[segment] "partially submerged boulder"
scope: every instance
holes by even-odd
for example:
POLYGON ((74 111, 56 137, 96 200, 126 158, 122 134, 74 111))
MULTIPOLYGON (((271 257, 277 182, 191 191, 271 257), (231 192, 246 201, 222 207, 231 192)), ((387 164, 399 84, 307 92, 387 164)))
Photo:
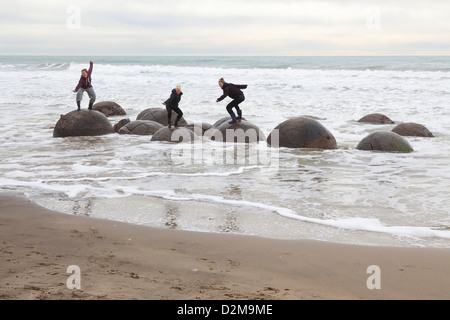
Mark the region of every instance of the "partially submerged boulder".
POLYGON ((302 116, 289 119, 280 124, 272 131, 267 140, 268 144, 273 147, 300 148, 325 149, 337 149, 337 144, 335 138, 323 125, 316 120, 306 116, 302 116), (277 141, 273 140, 278 136, 277 141))
POLYGON ((194 132, 199 136, 203 136, 206 131, 210 130, 213 126, 207 123, 203 122, 198 122, 200 123, 191 123, 186 126, 186 128, 194 132))
POLYGON ((115 124, 113 128, 114 130, 114 132, 118 133, 122 127, 131 122, 129 118, 126 118, 119 121, 119 122, 115 124))
POLYGON ((392 128, 392 132, 394 132, 402 136, 406 136, 427 137, 434 137, 434 135, 424 126, 420 124, 409 122, 411 123, 404 123, 400 124, 393 129, 392 128))
POLYGON ((209 137, 211 140, 224 142, 245 143, 252 143, 261 141, 265 141, 265 136, 259 127, 247 121, 243 120, 242 121, 231 124, 224 122, 216 128, 212 128, 205 132, 205 136, 209 137))
POLYGON ((357 149, 360 150, 378 151, 389 152, 397 152, 406 153, 413 152, 413 149, 407 140, 401 136, 393 132, 379 131, 371 134, 366 137, 358 144, 357 149))
POLYGON ((154 121, 144 120, 137 120, 129 123, 124 126, 120 129, 119 134, 143 135, 152 135, 156 133, 159 129, 163 128, 163 125, 154 121))
MULTIPOLYGON (((137 116, 136 120, 149 120, 157 122, 163 125, 163 126, 167 126, 168 124, 168 119, 167 110, 162 108, 150 108, 143 111, 137 116)), ((171 121, 174 125, 176 118, 179 115, 174 111, 172 111, 171 121)), ((188 124, 184 118, 182 117, 179 122, 179 126, 183 127, 188 125, 186 124, 188 124)))
POLYGON ((108 101, 102 101, 104 102, 99 102, 93 105, 93 109, 102 113, 106 116, 113 116, 126 115, 126 113, 122 107, 118 104, 116 102, 108 101))
POLYGON ((195 140, 199 140, 199 137, 192 131, 186 128, 182 127, 177 128, 173 127, 169 128, 167 126, 160 129, 152 136, 151 141, 178 142, 176 143, 183 142, 194 142, 195 140))
POLYGON ((388 117, 382 114, 377 113, 373 113, 365 116, 361 118, 361 119, 357 121, 363 123, 382 124, 394 124, 394 122, 388 117))
POLYGON ((53 137, 89 136, 99 136, 114 133, 113 127, 107 117, 98 111, 81 109, 80 111, 76 110, 61 116, 59 120, 56 124, 53 133, 53 137))

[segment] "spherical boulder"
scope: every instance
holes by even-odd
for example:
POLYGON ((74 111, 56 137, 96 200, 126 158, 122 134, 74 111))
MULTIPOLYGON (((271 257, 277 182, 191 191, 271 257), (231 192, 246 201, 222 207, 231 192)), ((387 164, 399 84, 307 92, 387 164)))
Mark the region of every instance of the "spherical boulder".
MULTIPOLYGON (((137 116, 136 120, 149 120, 157 122, 163 125, 163 126, 167 126, 168 124, 168 119, 167 110, 162 108, 150 108, 143 111, 137 116)), ((187 125, 188 124, 184 118, 185 117, 182 117, 179 122, 179 126, 183 127, 187 125)), ((177 116, 176 112, 172 111, 171 121, 173 125, 174 124, 177 116)))
POLYGON ((116 133, 118 133, 123 126, 131 122, 129 118, 126 118, 119 121, 119 122, 115 124, 113 128, 116 133))
POLYGON ((224 122, 216 128, 212 127, 212 128, 206 131, 204 135, 212 140, 217 141, 225 142, 244 143, 253 143, 261 141, 265 141, 265 136, 259 127, 247 121, 243 120, 242 121, 231 124, 224 122))
POLYGON ((392 128, 392 132, 394 132, 402 136, 406 136, 427 137, 434 137, 434 135, 424 126, 420 124, 414 123, 410 122, 412 123, 404 123, 400 124, 393 129, 392 128))
POLYGON ((408 153, 413 151, 413 149, 407 140, 401 136, 393 132, 379 131, 371 134, 366 137, 358 144, 357 149, 360 150, 380 151, 389 152, 397 152, 408 153))
POLYGON ((278 125, 270 134, 267 140, 268 144, 273 147, 300 148, 325 149, 337 149, 337 144, 335 139, 331 132, 326 129, 323 125, 316 120, 309 117, 301 116, 299 117, 291 118, 278 125))
POLYGON ((176 142, 192 142, 199 140, 199 136, 192 131, 186 128, 182 127, 177 128, 173 127, 169 128, 167 126, 160 129, 152 136, 151 141, 155 141, 176 142))
POLYGON ((129 123, 124 126, 120 129, 119 134, 143 135, 152 135, 156 133, 159 129, 163 128, 163 125, 154 121, 144 120, 137 120, 129 123))
POLYGON ((205 132, 211 129, 212 127, 213 126, 209 124, 204 122, 199 122, 197 123, 191 123, 186 126, 186 128, 194 132, 199 136, 203 136, 205 132))
POLYGON ((93 109, 102 113, 106 116, 111 116, 126 115, 126 113, 120 105, 115 102, 109 101, 102 101, 104 102, 99 102, 93 105, 93 109))
POLYGON ((382 114, 377 113, 373 113, 365 116, 361 118, 361 119, 357 121, 363 123, 382 124, 394 124, 394 122, 388 117, 382 114))
POLYGON ((77 110, 70 112, 66 115, 62 115, 56 124, 53 133, 53 137, 89 136, 99 136, 114 133, 112 125, 105 115, 97 111, 83 109, 79 111, 77 110))

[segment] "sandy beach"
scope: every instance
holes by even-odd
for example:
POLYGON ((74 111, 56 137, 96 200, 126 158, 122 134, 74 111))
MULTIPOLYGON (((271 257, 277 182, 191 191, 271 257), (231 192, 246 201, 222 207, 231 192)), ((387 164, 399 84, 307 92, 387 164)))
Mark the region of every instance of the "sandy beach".
POLYGON ((74 216, 50 211, 17 196, 0 195, 0 252, 2 259, 0 270, 0 299, 214 299, 274 299, 292 300, 309 299, 450 299, 450 249, 378 247, 343 245, 323 242, 279 240, 237 235, 202 233, 159 229, 79 216, 74 216), (72 265, 79 265, 81 289, 69 289, 66 283, 69 276, 66 269, 72 265), (372 274, 367 273, 367 268, 373 264, 380 268, 379 279, 380 289, 368 290, 367 281, 372 274))

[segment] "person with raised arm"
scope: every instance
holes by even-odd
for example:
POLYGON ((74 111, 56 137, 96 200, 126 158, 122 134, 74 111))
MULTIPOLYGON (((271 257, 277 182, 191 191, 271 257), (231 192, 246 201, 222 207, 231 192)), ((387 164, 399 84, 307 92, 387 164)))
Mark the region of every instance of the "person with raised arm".
POLYGON ((76 98, 77 106, 78 108, 78 112, 81 108, 81 101, 83 97, 83 93, 86 91, 88 95, 90 100, 89 101, 89 105, 88 109, 91 110, 94 103, 96 99, 96 95, 94 89, 92 85, 92 81, 91 77, 93 68, 93 63, 94 62, 90 61, 90 66, 89 70, 85 69, 84 68, 81 72, 81 76, 77 86, 76 87, 72 92, 77 93, 76 98))

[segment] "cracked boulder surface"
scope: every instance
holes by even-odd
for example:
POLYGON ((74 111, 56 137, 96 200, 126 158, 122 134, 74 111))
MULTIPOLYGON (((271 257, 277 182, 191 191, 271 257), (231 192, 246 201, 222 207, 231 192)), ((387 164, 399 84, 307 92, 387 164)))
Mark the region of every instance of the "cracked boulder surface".
MULTIPOLYGON (((135 120, 149 120, 157 122, 163 125, 163 126, 167 126, 168 124, 168 114, 166 109, 160 108, 149 108, 144 110, 140 113, 138 115, 135 120)), ((179 126, 184 127, 188 125, 187 121, 186 121, 183 116, 179 121, 179 126)), ((178 115, 175 111, 172 111, 171 122, 173 125, 178 115)))
POLYGON ((273 147, 300 148, 321 149, 337 149, 337 143, 332 133, 316 120, 307 116, 301 116, 299 117, 291 118, 278 125, 270 134, 267 140, 268 144, 273 147))
POLYGON ((102 113, 107 117, 111 116, 115 116, 126 115, 126 113, 122 107, 118 104, 116 102, 110 101, 103 101, 97 103, 93 105, 93 109, 102 113))
POLYGON ((225 121, 216 128, 212 127, 203 134, 211 140, 222 142, 241 143, 257 143, 260 141, 265 141, 266 139, 264 134, 258 126, 250 122, 243 119, 242 121, 231 124, 225 121))
POLYGON ((99 136, 114 133, 113 127, 107 117, 100 112, 92 110, 85 110, 83 109, 78 111, 76 110, 65 115, 61 115, 59 120, 56 124, 53 133, 53 137, 57 138, 60 137, 89 136, 99 136))
POLYGON ((120 134, 143 135, 152 135, 156 133, 159 129, 163 128, 163 125, 157 122, 148 120, 135 120, 137 121, 132 121, 128 123, 122 127, 121 128, 118 133, 120 134))
POLYGON ((379 131, 371 134, 366 137, 358 144, 357 149, 360 150, 376 151, 387 152, 393 152, 408 153, 414 151, 412 147, 406 139, 396 133, 392 132, 379 131))
POLYGON ((176 127, 167 128, 169 127, 163 127, 154 133, 150 141, 170 142, 175 143, 181 143, 179 142, 188 143, 192 143, 200 139, 199 136, 192 131, 184 127, 174 128, 176 127))

